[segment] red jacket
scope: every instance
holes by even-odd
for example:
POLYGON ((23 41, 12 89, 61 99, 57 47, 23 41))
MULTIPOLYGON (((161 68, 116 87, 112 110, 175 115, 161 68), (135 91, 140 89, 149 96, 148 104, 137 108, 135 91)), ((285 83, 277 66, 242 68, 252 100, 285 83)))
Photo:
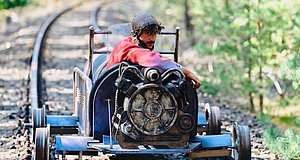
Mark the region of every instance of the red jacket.
POLYGON ((141 48, 141 47, 137 45, 132 42, 133 37, 129 37, 119 42, 114 48, 111 55, 110 56, 106 69, 110 68, 110 67, 123 61, 129 61, 133 63, 138 64, 145 67, 151 68, 155 68, 159 70, 162 72, 168 69, 173 68, 181 68, 183 67, 179 64, 170 59, 162 57, 160 53, 155 51, 151 51, 148 49, 141 48))

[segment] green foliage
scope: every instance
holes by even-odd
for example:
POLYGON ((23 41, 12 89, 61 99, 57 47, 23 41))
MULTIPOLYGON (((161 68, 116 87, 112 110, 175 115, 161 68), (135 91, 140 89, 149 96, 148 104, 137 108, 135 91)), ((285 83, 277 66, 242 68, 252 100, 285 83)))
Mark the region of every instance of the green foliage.
POLYGON ((8 9, 13 8, 20 6, 24 6, 28 5, 31 1, 32 0, 0 0, 0 10, 4 9, 8 9))
POLYGON ((162 24, 164 27, 169 29, 173 27, 183 21, 183 16, 177 16, 179 15, 183 15, 183 0, 175 0, 177 1, 169 0, 152 0, 152 6, 150 12, 156 15, 157 15, 158 19, 162 24))
POLYGON ((295 125, 297 126, 298 125, 297 122, 297 118, 298 118, 300 117, 292 116, 282 116, 280 117, 279 118, 280 122, 290 125, 290 126, 295 125))
MULTIPOLYGON (((270 144, 279 137, 280 137, 280 133, 281 134, 279 129, 273 126, 269 127, 264 133, 264 135, 263 135, 267 142, 271 142, 270 144)), ((272 147, 274 146, 270 145, 270 147, 269 145, 270 149, 274 149, 272 147)))
POLYGON ((291 55, 291 57, 287 59, 284 60, 283 63, 281 63, 280 67, 282 75, 282 77, 287 79, 291 81, 294 88, 300 90, 300 55, 298 54, 296 55, 291 55))
POLYGON ((273 127, 271 127, 267 129, 267 130, 264 134, 264 138, 266 139, 268 146, 272 151, 278 154, 284 159, 288 160, 293 159, 299 159, 300 157, 300 136, 290 129, 286 130, 282 136, 281 137, 280 132, 277 128, 273 127))
POLYGON ((206 81, 202 81, 201 91, 202 89, 202 91, 211 95, 215 95, 220 91, 221 87, 218 85, 213 84, 206 81))
MULTIPOLYGON (((197 2, 193 1, 193 3, 197 3, 201 12, 195 13, 201 15, 198 21, 200 34, 201 38, 196 47, 200 53, 212 53, 215 55, 224 55, 233 56, 243 61, 245 65, 242 69, 246 73, 249 69, 249 65, 257 74, 259 66, 266 69, 276 70, 280 63, 278 57, 283 52, 289 51, 289 55, 295 55, 298 50, 296 47, 300 43, 296 42, 298 36, 294 31, 299 32, 299 28, 294 26, 300 22, 295 20, 294 14, 299 15, 298 7, 291 7, 290 5, 296 6, 297 2, 293 1, 289 4, 285 3, 285 1, 271 1, 267 0, 255 1, 257 0, 244 1, 236 0, 230 1, 226 4, 221 0, 212 2, 210 1, 203 1, 197 2), (293 27, 293 32, 290 31, 293 27)), ((299 68, 290 65, 289 69, 295 68, 294 72, 290 74, 297 80, 299 80, 299 68)), ((254 81, 258 81, 258 79, 253 79, 247 83, 262 84, 254 81)), ((248 90, 254 90, 251 86, 248 90)), ((291 63, 295 65, 300 63, 291 63)))
POLYGON ((280 106, 281 106, 285 107, 289 105, 290 103, 288 99, 281 99, 279 102, 280 106))
POLYGON ((297 127, 300 127, 300 116, 299 116, 295 118, 295 123, 297 127))
POLYGON ((259 117, 259 121, 260 125, 264 125, 270 123, 272 119, 272 116, 267 114, 265 114, 261 112, 260 111, 258 115, 259 117))
MULTIPOLYGON (((277 154, 282 158, 287 160, 300 158, 300 135, 295 133, 293 130, 289 129, 286 130, 282 136, 281 133, 279 129, 274 126, 270 126, 264 133, 263 136, 266 140, 267 144, 271 151, 277 154)), ((291 125, 295 123, 299 126, 300 118, 298 117, 292 117, 289 116, 285 117, 280 117, 279 120, 287 124, 291 125), (296 121, 299 119, 299 122, 296 121)), ((266 114, 260 113, 259 112, 260 124, 263 125, 267 125, 271 123, 272 117, 272 116, 266 114)))

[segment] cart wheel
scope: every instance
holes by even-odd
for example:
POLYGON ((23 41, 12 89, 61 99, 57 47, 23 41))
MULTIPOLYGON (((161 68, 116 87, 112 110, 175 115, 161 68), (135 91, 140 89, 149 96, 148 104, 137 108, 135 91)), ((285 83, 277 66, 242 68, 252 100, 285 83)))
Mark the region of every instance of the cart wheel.
POLYGON ((233 158, 236 160, 250 160, 251 158, 251 148, 250 133, 249 128, 246 126, 240 126, 235 122, 233 125, 233 134, 232 139, 233 145, 236 147, 232 151, 233 158))
POLYGON ((221 124, 220 111, 219 107, 209 107, 211 106, 208 103, 205 105, 205 109, 206 119, 208 123, 208 127, 207 132, 208 135, 216 135, 221 133, 221 124))
POLYGON ((35 160, 49 160, 49 129, 48 127, 46 128, 36 128, 35 146, 35 160))
POLYGON ((45 120, 46 112, 46 108, 44 106, 41 108, 33 108, 32 111, 32 123, 33 133, 32 131, 33 137, 32 135, 34 141, 35 137, 36 128, 45 127, 45 120))

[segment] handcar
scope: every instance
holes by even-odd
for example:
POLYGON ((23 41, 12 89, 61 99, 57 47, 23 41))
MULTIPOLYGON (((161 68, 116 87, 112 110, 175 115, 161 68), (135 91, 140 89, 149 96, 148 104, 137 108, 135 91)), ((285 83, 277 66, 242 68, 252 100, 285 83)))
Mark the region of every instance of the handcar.
MULTIPOLYGON (((73 115, 46 115, 45 107, 32 110, 32 116, 35 145, 35 159, 49 159, 50 148, 63 158, 67 155, 78 155, 79 160, 84 155, 112 154, 119 155, 155 154, 160 155, 181 153, 188 157, 198 158, 211 157, 226 157, 230 159, 241 159, 246 160, 251 159, 251 146, 249 128, 234 123, 232 133, 221 130, 220 108, 205 104, 205 111, 198 111, 198 96, 190 81, 179 69, 170 69, 161 74, 156 68, 147 68, 134 64, 123 62, 105 70, 107 58, 116 41, 116 37, 130 35, 130 24, 116 24, 104 31, 96 31, 90 26, 89 51, 86 66, 83 71, 78 68, 74 68, 73 88, 74 92, 73 115), (102 41, 105 47, 101 49, 94 48, 99 45, 99 37, 95 39, 95 35, 102 35, 102 41), (50 134, 55 136, 54 142, 50 143, 50 134)), ((160 44, 164 44, 166 36, 172 39, 171 50, 160 50, 161 54, 172 57, 177 63, 178 57, 179 27, 171 32, 160 32, 161 40, 160 44)))

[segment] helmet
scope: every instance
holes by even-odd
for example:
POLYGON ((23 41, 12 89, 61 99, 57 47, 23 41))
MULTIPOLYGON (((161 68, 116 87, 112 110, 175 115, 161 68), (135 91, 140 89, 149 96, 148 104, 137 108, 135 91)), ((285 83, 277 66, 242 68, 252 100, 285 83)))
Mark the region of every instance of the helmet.
POLYGON ((164 28, 156 19, 155 17, 150 14, 146 12, 142 12, 138 14, 133 18, 131 23, 132 27, 132 35, 135 36, 139 36, 142 32, 142 31, 148 27, 152 26, 156 26, 159 28, 157 28, 159 32, 164 28))

